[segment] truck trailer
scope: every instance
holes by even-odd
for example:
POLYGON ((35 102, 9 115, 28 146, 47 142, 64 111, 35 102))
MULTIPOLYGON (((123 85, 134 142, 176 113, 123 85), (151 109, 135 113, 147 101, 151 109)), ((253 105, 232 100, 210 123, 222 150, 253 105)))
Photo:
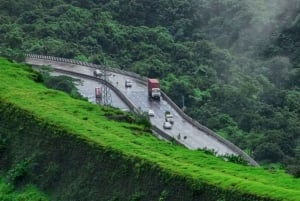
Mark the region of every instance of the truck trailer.
POLYGON ((102 99, 102 89, 103 88, 97 87, 95 89, 95 95, 96 99, 102 99))
POLYGON ((150 100, 156 100, 160 101, 160 95, 161 97, 160 88, 160 84, 158 79, 148 79, 148 96, 150 100))

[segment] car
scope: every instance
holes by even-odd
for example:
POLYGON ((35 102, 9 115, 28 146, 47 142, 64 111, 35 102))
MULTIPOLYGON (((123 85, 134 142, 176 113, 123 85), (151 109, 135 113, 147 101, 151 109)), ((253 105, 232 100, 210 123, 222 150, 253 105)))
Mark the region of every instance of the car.
POLYGON ((100 77, 104 75, 103 72, 98 69, 97 68, 94 72, 94 76, 96 77, 100 77))
POLYGON ((163 125, 163 128, 166 129, 171 129, 172 128, 172 124, 170 122, 166 121, 165 121, 163 125))
POLYGON ((172 125, 174 122, 173 115, 171 114, 166 114, 165 117, 165 121, 170 122, 172 125))
POLYGON ((125 87, 132 87, 132 82, 129 80, 125 80, 125 87))
POLYGON ((148 116, 152 117, 156 115, 155 114, 153 110, 149 109, 148 112, 148 116))

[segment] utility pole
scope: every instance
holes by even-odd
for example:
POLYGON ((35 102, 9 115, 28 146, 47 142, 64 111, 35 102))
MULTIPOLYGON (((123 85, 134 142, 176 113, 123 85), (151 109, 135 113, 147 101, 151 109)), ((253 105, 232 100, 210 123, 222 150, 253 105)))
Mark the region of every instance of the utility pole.
POLYGON ((184 95, 182 95, 182 109, 184 112, 185 108, 185 102, 184 95))
POLYGON ((112 103, 112 99, 110 89, 108 86, 109 79, 108 78, 108 74, 106 62, 104 62, 104 66, 102 66, 103 73, 104 77, 103 75, 104 79, 103 77, 104 83, 102 85, 102 92, 103 96, 102 101, 103 105, 108 106, 110 106, 112 103))

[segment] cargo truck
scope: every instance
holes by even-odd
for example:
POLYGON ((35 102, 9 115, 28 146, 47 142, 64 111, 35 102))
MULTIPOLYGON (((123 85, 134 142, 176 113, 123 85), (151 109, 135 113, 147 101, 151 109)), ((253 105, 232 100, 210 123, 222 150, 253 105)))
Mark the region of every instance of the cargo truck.
POLYGON ((160 101, 160 95, 161 97, 160 88, 159 80, 155 79, 148 79, 148 96, 151 101, 152 99, 160 101))
POLYGON ((100 87, 96 87, 95 90, 95 95, 96 99, 101 99, 102 97, 102 89, 100 87))

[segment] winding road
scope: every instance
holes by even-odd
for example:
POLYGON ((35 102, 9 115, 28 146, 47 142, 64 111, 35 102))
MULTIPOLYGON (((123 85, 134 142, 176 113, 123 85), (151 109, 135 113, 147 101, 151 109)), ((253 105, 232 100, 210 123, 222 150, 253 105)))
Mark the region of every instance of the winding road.
MULTIPOLYGON (((147 87, 141 80, 121 73, 112 72, 112 75, 108 77, 109 82, 123 94, 124 94, 129 101, 137 108, 146 112, 150 109, 154 110, 155 116, 150 118, 151 124, 155 126, 171 137, 175 139, 185 146, 190 149, 204 149, 202 148, 212 149, 217 152, 217 154, 222 155, 229 154, 240 155, 252 165, 258 165, 255 161, 233 144, 217 136, 212 135, 205 130, 201 130, 176 111, 177 111, 164 97, 160 102, 148 100, 147 87), (165 111, 170 111, 174 117, 174 124, 172 128, 167 130, 163 128, 164 116, 165 111), (125 80, 132 80, 133 86, 129 88, 125 88, 125 80), (177 137, 180 133, 180 139, 177 137)), ((90 67, 86 66, 81 62, 79 64, 50 60, 46 58, 40 58, 28 57, 26 63, 36 66, 48 65, 55 69, 58 69, 70 72, 74 72, 89 76, 93 76, 95 68, 94 66, 90 67)), ((99 86, 99 82, 85 78, 73 76, 74 78, 78 78, 82 80, 82 85, 78 87, 81 94, 87 97, 91 102, 95 102, 95 97, 94 93, 95 87, 99 86)), ((129 109, 126 105, 114 92, 112 95, 112 106, 124 109, 129 109)))

